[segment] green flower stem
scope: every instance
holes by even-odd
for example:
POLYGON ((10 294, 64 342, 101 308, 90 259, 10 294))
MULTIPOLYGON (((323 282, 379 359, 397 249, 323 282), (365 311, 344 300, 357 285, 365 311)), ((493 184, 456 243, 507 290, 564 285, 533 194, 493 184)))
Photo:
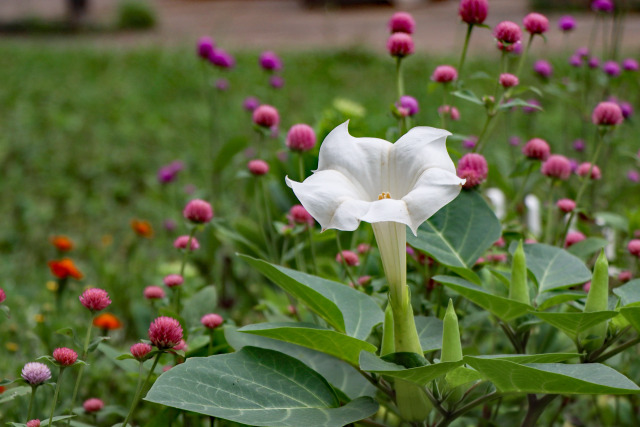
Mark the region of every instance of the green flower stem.
MULTIPOLYGON (((186 247, 184 250, 180 270, 180 276, 184 278, 184 272, 189 255, 192 251, 191 250, 191 244, 195 234, 199 226, 195 226, 191 228, 186 247)), ((178 314, 181 312, 181 286, 176 286, 178 287, 174 287, 175 309, 178 314)))
MULTIPOLYGON (((315 245, 313 239, 313 233, 312 228, 311 226, 307 226, 307 234, 309 242, 310 250, 312 259, 312 263, 313 269, 315 275, 318 275, 318 269, 317 265, 316 256, 315 245)), ((354 286, 356 283, 358 282, 354 282, 354 286)))
POLYGON ((500 393, 494 391, 494 392, 488 394, 480 397, 472 401, 460 408, 452 412, 447 414, 437 425, 437 427, 446 427, 452 422, 459 417, 463 415, 471 410, 476 407, 480 405, 499 398, 503 397, 505 395, 500 393))
POLYGON ((163 353, 159 352, 156 356, 153 363, 151 368, 146 378, 142 384, 141 383, 142 376, 144 367, 143 366, 143 362, 140 362, 139 376, 138 381, 137 389, 128 414, 123 423, 122 424, 123 427, 127 426, 129 421, 132 417, 140 398, 143 390, 149 381, 157 365, 160 358, 163 353))
POLYGON ((305 178, 305 174, 304 161, 302 152, 298 153, 298 166, 300 178, 300 182, 303 182, 305 178))
POLYGON ((28 409, 27 414, 27 421, 31 420, 31 417, 35 399, 35 393, 38 386, 31 385, 31 389, 32 387, 32 392, 30 397, 28 409))
MULTIPOLYGON (((255 181, 256 185, 254 199, 255 197, 256 208, 256 212, 258 216, 259 227, 267 249, 268 255, 270 259, 275 261, 275 256, 272 252, 272 246, 269 237, 267 233, 268 224, 262 212, 263 210, 261 202, 261 195, 262 191, 260 186, 259 181, 262 177, 255 177, 255 181)), ((284 257, 285 250, 283 249, 282 257, 284 257)))
MULTIPOLYGON (((84 369, 86 365, 81 364, 79 368, 78 373, 72 396, 71 403, 69 410, 69 414, 72 414, 73 408, 75 404, 80 385, 82 378, 84 369)), ((93 324, 93 311, 92 311, 83 347, 83 351, 81 360, 85 361, 87 360, 88 348, 90 343, 91 335, 93 324)), ((67 421, 67 425, 70 425, 70 417, 67 421)))
POLYGON ((629 341, 613 349, 608 352, 603 354, 599 357, 592 362, 594 363, 601 363, 631 347, 635 346, 636 344, 640 343, 640 336, 636 337, 636 338, 629 341))
POLYGON ((539 418, 542 414, 547 406, 559 395, 553 394, 546 395, 540 399, 536 398, 535 394, 529 394, 528 396, 529 406, 528 411, 520 427, 534 427, 538 425, 537 422, 539 418))
POLYGON ((354 286, 357 284, 357 280, 354 277, 351 271, 351 270, 347 264, 344 256, 343 255, 343 251, 339 236, 339 232, 337 230, 336 233, 336 241, 341 261, 342 264, 346 274, 348 278, 354 286))
POLYGON ((472 152, 480 153, 480 152, 483 147, 486 137, 488 133, 489 127, 495 116, 495 114, 487 111, 487 116, 481 132, 478 138, 477 143, 472 152))
POLYGON ((459 63, 458 68, 458 75, 460 76, 462 75, 462 71, 465 61, 468 49, 468 47, 473 28, 473 24, 468 24, 468 26, 466 34, 462 52, 459 63))
POLYGON ((544 243, 551 244, 552 236, 553 222, 555 209, 554 202, 553 204, 556 182, 552 179, 551 181, 550 190, 548 194, 547 203, 547 216, 545 224, 545 228, 543 240, 544 243))
POLYGON ((380 352, 380 356, 384 356, 393 353, 395 348, 394 339, 393 313, 391 307, 390 302, 385 309, 385 317, 383 325, 383 330, 382 343, 380 352))
POLYGON ((57 402, 61 383, 61 379, 65 368, 66 367, 60 366, 59 374, 57 379, 55 391, 51 409, 49 421, 48 426, 53 426, 52 422, 57 402))
MULTIPOLYGON (((403 78, 402 65, 402 57, 397 57, 396 62, 396 76, 397 94, 398 92, 397 99, 399 100, 405 93, 404 82, 403 78)), ((399 131, 401 137, 407 130, 406 125, 406 117, 399 117, 399 131)))
POLYGON ((523 52, 522 53, 520 60, 518 64, 517 70, 515 74, 518 78, 520 75, 520 71, 521 73, 524 63, 525 63, 533 40, 534 34, 530 34, 529 39, 525 48, 523 52))
POLYGON ((267 188, 264 180, 260 180, 260 183, 262 191, 265 212, 266 216, 266 220, 267 232, 269 239, 268 245, 272 255, 272 258, 275 262, 277 250, 275 246, 275 239, 274 234, 273 225, 269 203, 267 188))

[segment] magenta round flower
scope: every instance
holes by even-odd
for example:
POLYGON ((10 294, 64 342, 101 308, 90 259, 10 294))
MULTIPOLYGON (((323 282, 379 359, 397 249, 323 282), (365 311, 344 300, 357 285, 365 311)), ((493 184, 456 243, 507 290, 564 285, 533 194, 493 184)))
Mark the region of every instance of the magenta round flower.
POLYGON ((484 22, 487 17, 488 13, 488 6, 489 8, 488 0, 461 0, 459 5, 459 9, 458 11, 459 15, 464 22, 471 25, 480 24, 484 22))
POLYGON ((531 159, 541 160, 545 160, 549 157, 550 153, 550 148, 547 142, 542 139, 538 138, 533 138, 525 144, 522 150, 523 154, 527 157, 531 159))
POLYGON ((387 50, 392 56, 401 58, 410 55, 414 53, 414 43, 412 38, 409 34, 405 33, 398 32, 392 34, 389 38, 387 42, 387 50))
POLYGON ((224 321, 224 320, 220 315, 212 313, 202 316, 201 320, 200 320, 202 325, 209 329, 214 329, 220 326, 224 321))
POLYGON ((271 51, 266 51, 260 54, 259 63, 261 67, 265 70, 270 71, 280 70, 282 67, 282 62, 275 52, 271 51))
POLYGON ((576 55, 572 55, 569 59, 569 64, 574 67, 581 67, 583 63, 583 61, 581 57, 576 55))
POLYGON ((252 118, 254 123, 258 125, 266 128, 270 128, 278 125, 280 119, 279 114, 277 109, 269 105, 263 104, 265 105, 261 105, 254 110, 252 118))
POLYGON ((391 33, 395 33, 399 32, 403 33, 412 34, 415 28, 415 21, 411 14, 404 12, 397 12, 392 15, 389 21, 388 26, 391 33))
POLYGON ((190 245, 189 243, 190 235, 182 235, 175 239, 173 244, 174 248, 179 249, 187 249, 187 245, 189 245, 191 251, 197 250, 200 246, 198 241, 195 236, 191 237, 190 245))
POLYGON ((174 345, 173 350, 178 350, 176 351, 183 350, 187 351, 187 345, 186 341, 183 340, 185 339, 181 339, 179 343, 175 346, 174 345))
POLYGON ((6 295, 5 291, 1 288, 0 289, 0 304, 4 302, 6 299, 6 295))
POLYGON ((136 343, 130 347, 130 353, 139 361, 144 359, 152 350, 152 349, 151 345, 144 343, 136 343))
POLYGON ((628 244, 627 248, 630 254, 636 257, 640 257, 640 239, 632 239, 628 244))
POLYGON ((624 270, 619 273, 617 278, 619 281, 624 283, 630 281, 632 278, 632 272, 628 270, 624 270))
POLYGON ((544 60, 540 60, 536 61, 533 68, 536 73, 543 78, 548 78, 552 75, 553 71, 553 67, 552 66, 548 61, 544 60))
POLYGON ((258 98, 251 96, 244 99, 243 103, 243 107, 245 110, 253 112, 260 104, 260 102, 258 98))
POLYGON ((309 226, 314 226, 315 220, 303 206, 298 204, 291 207, 287 217, 289 221, 295 224, 305 224, 309 226))
POLYGON ((575 151, 581 152, 585 150, 586 145, 583 139, 577 139, 573 142, 572 146, 575 151))
POLYGON ((157 286, 147 286, 144 290, 144 297, 151 300, 156 299, 161 299, 165 297, 165 292, 161 287, 157 286))
POLYGON ((538 13, 533 12, 525 16, 523 20, 523 24, 525 28, 529 33, 534 34, 543 34, 548 30, 549 26, 549 22, 547 18, 543 15, 538 13))
POLYGON ((98 412, 104 408, 104 403, 101 399, 95 398, 91 398, 84 401, 83 406, 84 410, 88 413, 98 412))
POLYGON ((634 170, 629 170, 627 173, 627 178, 630 182, 635 183, 636 183, 640 182, 640 174, 638 171, 634 170))
POLYGON ((597 12, 609 13, 613 12, 614 8, 614 4, 613 1, 609 0, 593 0, 591 4, 592 11, 593 10, 597 12))
POLYGON ((312 127, 306 124, 296 124, 291 127, 286 136, 286 146, 293 151, 304 152, 313 149, 316 143, 316 134, 312 127))
POLYGON ((28 383, 33 386, 37 386, 43 383, 51 378, 51 372, 49 368, 45 364, 37 362, 30 362, 25 364, 22 370, 21 375, 24 380, 28 383))
POLYGON ((267 174, 269 171, 269 165, 264 161, 259 159, 255 159, 248 162, 247 166, 250 173, 255 176, 261 176, 267 174))
POLYGON ((598 68, 600 64, 600 60, 596 57, 590 57, 588 60, 587 64, 589 68, 594 69, 598 68))
POLYGON ((438 111, 439 115, 444 116, 448 116, 454 121, 456 121, 460 119, 460 115, 459 110, 455 107, 448 105, 443 105, 439 107, 438 106, 438 111))
POLYGON ((212 52, 209 57, 211 63, 216 66, 224 69, 228 69, 234 67, 235 63, 235 58, 230 54, 222 49, 218 48, 214 48, 212 52))
POLYGON ((623 116, 623 118, 628 119, 633 113, 633 109, 632 105, 628 102, 621 102, 620 101, 619 106, 621 109, 623 116))
POLYGON ((102 310, 111 304, 111 301, 108 294, 105 290, 98 288, 89 288, 83 292, 79 299, 83 306, 84 306, 92 311, 100 311, 102 310))
POLYGON ((336 255, 336 262, 340 263, 345 262, 347 266, 358 266, 359 264, 359 260, 358 256, 355 252, 347 250, 342 251, 336 255))
POLYGON ((562 211, 566 213, 570 213, 571 212, 576 208, 576 203, 572 199, 564 198, 557 201, 556 206, 562 211))
POLYGON ((161 350, 172 348, 179 344, 183 337, 183 331, 179 321, 170 317, 162 316, 155 319, 151 324, 148 332, 151 343, 161 350))
POLYGON ((206 36, 202 37, 198 40, 197 47, 197 52, 199 56, 203 59, 208 59, 213 52, 215 44, 212 38, 206 36))
POLYGON ((458 161, 457 173, 460 178, 467 179, 463 187, 468 189, 476 187, 485 181, 488 175, 488 165, 486 159, 481 154, 473 153, 467 153, 458 161))
POLYGON ((413 116, 419 112, 419 106, 418 101, 413 97, 408 95, 404 95, 400 97, 400 100, 396 104, 396 109, 406 112, 406 116, 413 116))
POLYGON ((582 233, 578 231, 572 231, 568 233, 567 234, 565 241, 565 248, 567 248, 577 243, 586 239, 586 236, 582 233))
POLYGON ((609 76, 612 77, 618 77, 621 73, 621 69, 619 64, 615 61, 606 61, 602 66, 603 71, 609 76))
POLYGON ((269 78, 269 82, 270 86, 276 89, 280 89, 284 86, 285 82, 283 77, 276 75, 274 75, 269 78))
POLYGON ((601 179, 601 172, 598 166, 596 165, 591 166, 591 163, 587 162, 582 162, 578 167, 576 172, 580 177, 585 177, 589 175, 592 180, 597 180, 601 179))
POLYGON ((617 125, 623 122, 623 117, 622 112, 620 108, 616 103, 612 102, 600 102, 593 111, 592 116, 592 122, 597 125, 610 126, 617 125))
POLYGON ((573 54, 581 58, 587 58, 589 55, 589 49, 586 47, 579 47, 573 54))
POLYGON ((163 281, 166 286, 171 288, 174 287, 182 285, 184 283, 184 279, 181 275, 177 274, 171 274, 164 277, 163 281))
POLYGON ((504 44, 515 44, 521 40, 521 30, 518 24, 510 21, 503 21, 498 24, 494 27, 493 34, 496 39, 504 44))
POLYGON ((506 73, 502 73, 499 78, 499 82, 504 88, 508 88, 516 86, 520 83, 518 77, 512 74, 506 73))
POLYGON ((208 223, 213 217, 213 210, 210 204, 203 200, 199 199, 195 199, 188 202, 183 211, 183 216, 190 221, 194 223, 199 224, 208 223))
POLYGON ((441 65, 436 67, 431 77, 431 81, 432 80, 439 83, 447 83, 457 80, 458 74, 456 68, 452 66, 446 65, 441 65))
POLYGON ((566 15, 559 18, 558 25, 559 29, 564 32, 572 31, 576 27, 576 23, 575 19, 571 16, 570 15, 566 15))
POLYGON ((216 80, 215 85, 216 89, 220 91, 225 91, 229 89, 230 85, 229 81, 225 78, 220 78, 216 80))
POLYGON ((626 71, 638 71, 640 68, 638 61, 632 58, 627 58, 622 61, 622 68, 626 71))
POLYGON ((542 164, 541 171, 543 175, 556 179, 565 180, 569 178, 571 174, 571 164, 568 158, 564 156, 555 154, 549 156, 547 160, 542 164))
POLYGON ((63 348, 56 348, 53 352, 53 357, 57 363, 63 366, 71 366, 77 361, 78 355, 75 351, 69 348, 61 347, 63 348))
POLYGON ((369 244, 365 243, 360 243, 359 245, 358 243, 357 249, 358 253, 362 255, 368 253, 371 248, 371 246, 369 244))
POLYGON ((40 427, 41 423, 39 419, 33 419, 28 421, 27 420, 26 426, 29 427, 40 427))

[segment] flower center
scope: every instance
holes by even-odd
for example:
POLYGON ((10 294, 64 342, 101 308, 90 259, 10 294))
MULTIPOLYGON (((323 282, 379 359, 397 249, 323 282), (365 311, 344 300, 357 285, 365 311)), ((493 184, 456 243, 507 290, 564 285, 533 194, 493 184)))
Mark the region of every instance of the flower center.
POLYGON ((390 193, 388 192, 383 192, 378 196, 378 200, 387 199, 391 199, 390 193))

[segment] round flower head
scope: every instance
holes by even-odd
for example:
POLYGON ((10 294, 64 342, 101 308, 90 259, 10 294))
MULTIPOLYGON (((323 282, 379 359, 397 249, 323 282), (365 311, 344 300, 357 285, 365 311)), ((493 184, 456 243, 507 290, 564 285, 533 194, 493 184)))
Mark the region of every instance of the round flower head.
POLYGON ((181 350, 185 350, 186 352, 187 346, 187 345, 183 338, 181 339, 179 343, 175 346, 174 345, 173 350, 177 350, 177 351, 181 350))
POLYGON ((521 139, 517 136, 513 136, 509 138, 509 144, 512 146, 519 146, 521 142, 521 139))
POLYGON ((184 279, 181 275, 177 274, 171 274, 164 277, 163 281, 166 286, 171 288, 174 287, 182 285, 184 283, 184 279))
POLYGON ((104 403, 101 399, 95 398, 91 398, 84 401, 83 406, 84 410, 88 413, 98 412, 104 408, 104 403))
POLYGON ((245 110, 253 112, 260 104, 260 102, 258 98, 250 96, 250 97, 245 98, 243 102, 243 107, 245 110))
POLYGON ((286 136, 286 146, 293 151, 305 152, 313 149, 316 143, 316 134, 312 127, 306 124, 296 124, 291 127, 286 136))
POLYGON ((564 156, 555 154, 557 155, 550 155, 546 161, 542 165, 541 170, 542 174, 555 179, 565 180, 569 178, 571 174, 571 165, 569 160, 564 156))
POLYGON ((630 254, 636 257, 640 257, 640 239, 632 239, 628 244, 627 248, 630 254))
POLYGON ((101 311, 111 304, 111 301, 108 294, 105 290, 98 288, 89 288, 83 292, 79 299, 83 306, 84 306, 93 312, 101 311))
POLYGON ((488 0, 461 0, 459 5, 459 9, 458 11, 459 15, 464 22, 471 25, 482 24, 485 20, 488 14, 488 6, 489 8, 488 0))
POLYGON ((368 275, 364 275, 366 276, 360 276, 357 280, 357 281, 359 285, 364 287, 369 285, 372 281, 372 277, 368 275))
POLYGON ((203 316, 200 320, 201 324, 207 328, 210 329, 214 329, 220 326, 224 321, 224 320, 220 315, 212 313, 203 316))
POLYGON ((253 160, 249 161, 247 166, 250 173, 255 176, 261 176, 267 174, 269 170, 269 165, 265 161, 258 159, 253 160))
POLYGON ((477 143, 477 137, 473 136, 470 136, 462 141, 462 144, 463 148, 470 149, 472 149, 476 147, 477 143))
POLYGON ((276 89, 279 89, 283 87, 285 83, 284 78, 280 76, 274 75, 269 78, 269 82, 270 86, 276 89))
POLYGON ((452 120, 456 121, 460 119, 460 114, 457 108, 447 105, 443 105, 438 108, 438 111, 439 115, 444 116, 449 116, 452 120))
POLYGON ((130 347, 130 353, 138 360, 143 360, 152 350, 152 349, 151 345, 144 343, 136 343, 130 347))
POLYGON ((72 260, 68 258, 65 258, 59 261, 49 261, 48 264, 53 275, 60 279, 66 279, 70 277, 79 280, 83 278, 83 274, 79 271, 72 260))
POLYGON ((357 247, 357 249, 358 253, 362 255, 368 253, 371 248, 372 247, 368 244, 364 243, 360 243, 357 247))
POLYGON ((587 47, 581 47, 577 49, 574 54, 575 55, 581 58, 587 58, 589 55, 589 51, 587 47))
POLYGON ((200 224, 208 223, 213 217, 213 210, 210 204, 203 200, 199 199, 195 199, 188 202, 183 211, 183 216, 187 219, 193 223, 200 224))
POLYGON ((581 57, 576 55, 574 55, 569 58, 569 64, 574 67, 581 67, 583 63, 583 61, 581 57))
POLYGON ((189 235, 183 235, 176 238, 173 244, 174 248, 179 249, 186 249, 189 244, 191 252, 200 248, 198 240, 192 235, 191 240, 189 235))
POLYGON ((499 78, 499 82, 504 88, 508 88, 516 86, 520 83, 518 77, 512 74, 506 73, 502 73, 499 78))
POLYGON ((592 69, 595 69, 599 67, 600 65, 600 60, 596 57, 590 57, 587 63, 588 67, 592 69))
POLYGON ((591 288, 591 281, 587 281, 582 287, 584 292, 589 293, 589 292, 591 288))
POLYGON ((345 262, 347 266, 358 266, 359 264, 359 260, 358 255, 354 252, 348 250, 344 250, 342 251, 336 255, 336 262, 340 263, 345 262))
POLYGON ((303 206, 299 204, 292 206, 287 216, 290 222, 297 224, 305 224, 309 226, 314 226, 315 220, 303 206))
POLYGON ((572 145, 574 150, 580 152, 584 151, 586 145, 583 139, 578 139, 574 141, 572 145))
POLYGON ((550 148, 547 142, 539 138, 533 138, 525 144, 522 150, 523 154, 527 157, 531 159, 541 160, 545 160, 549 157, 550 153, 550 148))
POLYGON ((639 172, 634 170, 631 170, 627 172, 627 178, 630 182, 635 183, 636 183, 640 182, 640 174, 639 172))
POLYGON ((638 61, 632 58, 627 58, 622 61, 622 68, 626 71, 638 71, 640 68, 638 61))
POLYGON ((387 42, 387 49, 391 56, 397 57, 401 58, 409 55, 414 53, 414 43, 412 38, 409 34, 405 33, 397 32, 399 33, 393 33, 389 38, 387 42))
POLYGON ((151 238, 154 234, 153 229, 151 223, 145 220, 141 220, 133 219, 130 224, 132 229, 138 236, 147 238, 151 238))
POLYGON ((620 272, 617 277, 620 282, 627 282, 631 280, 633 276, 632 277, 632 272, 628 270, 624 270, 620 272))
POLYGON ((31 419, 33 420, 29 420, 26 424, 27 427, 40 427, 41 423, 39 419, 31 419))
POLYGON ((539 60, 537 61, 536 61, 533 68, 536 73, 541 77, 547 79, 545 78, 549 78, 552 75, 553 71, 552 65, 547 61, 545 60, 539 60))
POLYGON ((1 288, 0 289, 0 304, 4 302, 6 299, 6 295, 5 291, 1 288))
POLYGON ((76 361, 78 357, 77 353, 73 350, 69 348, 61 347, 63 348, 56 348, 53 352, 53 357, 56 362, 62 366, 69 366, 73 365, 76 361))
POLYGON ((578 167, 576 172, 580 177, 585 177, 589 175, 592 180, 597 180, 601 179, 601 171, 597 165, 592 165, 588 162, 582 162, 578 167))
POLYGON ((586 237, 583 233, 576 231, 572 231, 568 233, 567 234, 565 241, 565 248, 567 248, 577 243, 586 239, 586 237))
POLYGON ((413 97, 408 95, 404 95, 400 97, 400 100, 396 104, 396 108, 400 109, 404 109, 406 112, 406 116, 413 116, 419 112, 419 106, 418 101, 413 97))
POLYGON ((162 316, 155 319, 151 324, 148 332, 151 343, 161 350, 172 348, 179 344, 183 337, 183 331, 179 321, 170 317, 162 316))
POLYGON ((144 290, 144 298, 152 300, 157 299, 161 299, 165 297, 165 290, 158 286, 147 286, 144 290))
POLYGON ((25 364, 22 370, 21 375, 24 380, 28 383, 33 386, 37 386, 43 383, 51 378, 51 373, 49 368, 45 364, 37 362, 30 362, 25 364))
POLYGON ((404 12, 397 12, 392 15, 389 21, 388 25, 391 33, 395 33, 399 32, 403 33, 412 34, 414 31, 415 25, 415 21, 411 14, 404 12))
POLYGON ((50 239, 52 244, 58 251, 63 252, 67 252, 73 249, 73 241, 69 238, 65 236, 54 236, 50 239))
POLYGON ((613 1, 609 0, 593 0, 591 4, 591 7, 593 11, 607 13, 613 12, 614 8, 614 4, 613 1))
POLYGON ((214 65, 221 68, 228 69, 234 67, 235 63, 234 57, 222 49, 214 48, 212 52, 209 57, 210 62, 214 65))
POLYGON ((561 31, 566 32, 572 31, 576 27, 576 23, 575 19, 571 16, 570 15, 561 16, 558 22, 558 26, 561 31))
POLYGON ((198 40, 197 47, 197 54, 203 59, 208 59, 213 52, 214 48, 214 42, 212 38, 206 36, 202 37, 198 40))
POLYGON ((621 69, 619 65, 616 61, 606 61, 602 66, 603 71, 609 76, 612 77, 616 77, 620 75, 621 73, 621 69))
POLYGON ((96 327, 103 330, 114 330, 122 328, 122 323, 118 317, 113 314, 109 313, 102 313, 94 318, 92 323, 96 327))
POLYGON ((493 31, 493 34, 496 39, 504 44, 515 44, 521 40, 521 30, 518 24, 510 21, 503 21, 496 25, 493 31))
POLYGON ((616 103, 610 102, 600 102, 593 111, 592 116, 592 122, 597 125, 607 126, 611 126, 620 124, 623 120, 622 112, 620 108, 616 103))
POLYGON ((431 77, 431 81, 432 80, 439 83, 448 83, 456 80, 458 76, 457 70, 453 66, 445 65, 439 65, 434 71, 431 77))
POLYGON ((458 163, 457 173, 460 178, 467 179, 463 187, 468 189, 476 187, 485 181, 488 175, 488 165, 486 159, 481 154, 473 153, 468 153, 461 158, 458 163))
POLYGON ((628 102, 621 102, 620 101, 619 106, 621 109, 623 116, 623 118, 628 119, 633 113, 633 109, 632 105, 628 102))
POLYGON ((572 199, 564 198, 557 201, 556 206, 562 211, 566 213, 570 213, 571 212, 576 208, 576 203, 572 199))
POLYGON ((269 105, 265 105, 258 106, 253 112, 252 119, 255 124, 266 128, 270 128, 278 125, 279 121, 279 115, 277 109, 269 105))
POLYGON ((280 70, 282 67, 282 63, 281 59, 277 55, 277 54, 271 51, 266 51, 260 54, 259 63, 261 67, 265 70, 270 71, 280 70))
POLYGON ((535 13, 530 13, 524 17, 523 22, 524 27, 529 33, 534 34, 543 34, 548 30, 549 26, 549 21, 543 14, 535 13))
POLYGON ((215 85, 216 89, 218 89, 220 91, 225 91, 229 89, 230 85, 229 81, 225 78, 220 78, 216 80, 215 85))

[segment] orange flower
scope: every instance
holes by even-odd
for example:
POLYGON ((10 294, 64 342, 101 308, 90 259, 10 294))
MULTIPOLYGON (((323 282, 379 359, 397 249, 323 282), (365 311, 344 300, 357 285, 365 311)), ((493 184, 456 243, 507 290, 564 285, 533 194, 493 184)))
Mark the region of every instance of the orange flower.
POLYGON ((71 259, 65 258, 59 261, 54 260, 49 262, 48 264, 53 275, 60 279, 65 279, 69 277, 72 277, 79 280, 83 278, 83 274, 79 271, 71 259))
POLYGON ((133 219, 131 222, 131 227, 136 234, 142 237, 149 238, 153 237, 153 229, 150 223, 145 220, 141 220, 133 219))
POLYGON ((121 328, 122 324, 120 320, 114 314, 108 313, 102 313, 94 318, 93 325, 98 328, 105 330, 113 330, 121 328))
POLYGON ((54 236, 51 238, 51 242, 53 246, 57 249, 62 252, 66 252, 72 250, 74 245, 72 240, 65 236, 62 235, 58 236, 54 236))

